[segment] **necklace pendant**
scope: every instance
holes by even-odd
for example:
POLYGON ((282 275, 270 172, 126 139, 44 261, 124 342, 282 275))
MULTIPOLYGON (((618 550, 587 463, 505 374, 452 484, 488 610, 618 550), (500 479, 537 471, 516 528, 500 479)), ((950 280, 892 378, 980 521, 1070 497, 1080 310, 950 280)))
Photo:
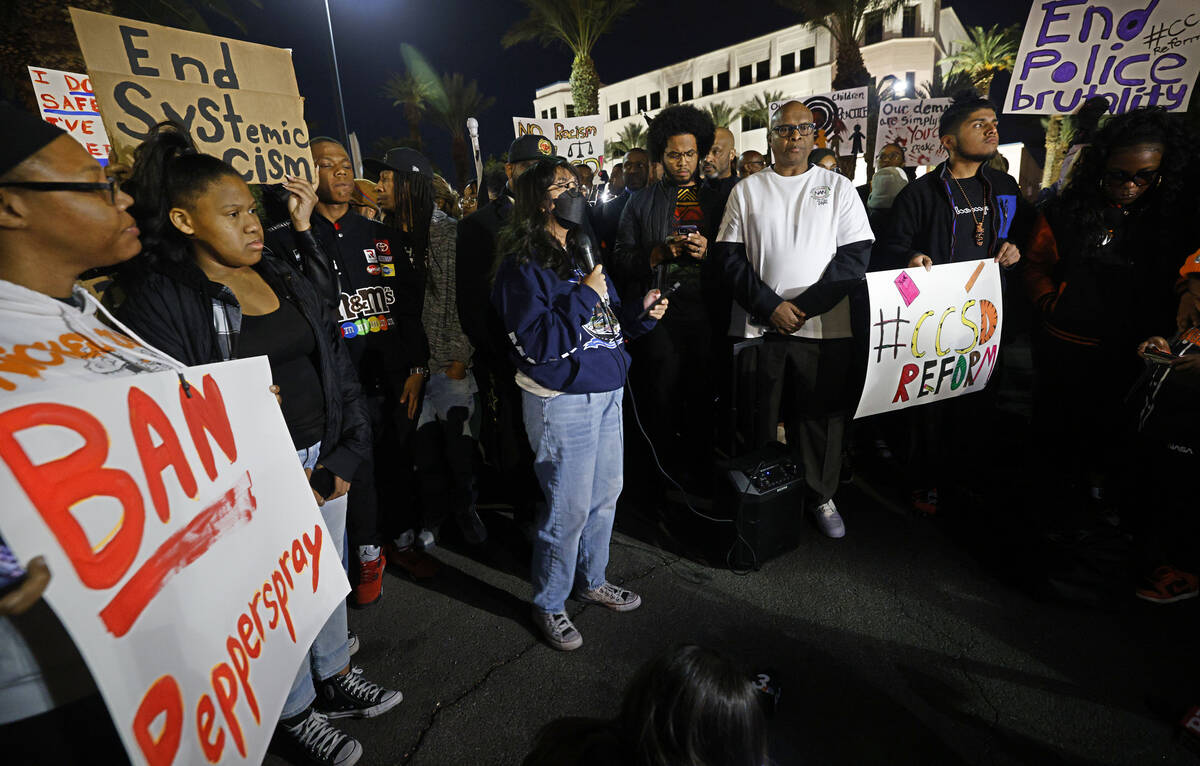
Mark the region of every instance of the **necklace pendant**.
POLYGON ((975 230, 975 240, 976 246, 982 247, 984 244, 984 227, 982 222, 977 222, 975 230))

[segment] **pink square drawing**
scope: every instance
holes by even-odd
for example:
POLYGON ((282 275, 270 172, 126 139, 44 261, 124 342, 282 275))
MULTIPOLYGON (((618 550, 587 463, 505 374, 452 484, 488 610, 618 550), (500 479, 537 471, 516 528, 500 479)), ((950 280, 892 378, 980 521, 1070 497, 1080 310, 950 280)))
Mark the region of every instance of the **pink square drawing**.
POLYGON ((902 272, 894 281, 894 282, 907 307, 919 296, 920 291, 913 279, 906 272, 902 272))

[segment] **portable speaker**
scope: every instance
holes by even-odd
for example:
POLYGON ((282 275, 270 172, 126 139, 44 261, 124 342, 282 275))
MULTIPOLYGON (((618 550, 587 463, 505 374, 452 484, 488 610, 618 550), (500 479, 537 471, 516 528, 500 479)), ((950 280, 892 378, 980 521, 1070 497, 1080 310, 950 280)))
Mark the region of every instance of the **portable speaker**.
POLYGON ((757 570, 768 560, 798 546, 805 499, 802 461, 783 444, 771 443, 759 449, 728 461, 723 465, 725 480, 721 483, 714 501, 714 509, 719 516, 734 520, 735 533, 729 542, 732 547, 728 559, 732 568, 757 570))

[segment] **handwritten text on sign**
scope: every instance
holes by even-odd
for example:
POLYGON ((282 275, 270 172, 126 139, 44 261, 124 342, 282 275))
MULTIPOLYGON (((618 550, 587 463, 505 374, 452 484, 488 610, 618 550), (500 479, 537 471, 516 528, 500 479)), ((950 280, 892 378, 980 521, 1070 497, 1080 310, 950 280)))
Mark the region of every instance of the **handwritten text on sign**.
POLYGON ((896 144, 903 149, 905 157, 904 164, 908 166, 929 165, 941 162, 947 156, 940 142, 938 126, 941 115, 952 101, 948 98, 881 100, 876 135, 876 152, 889 144, 896 144))
POLYGON ((286 174, 314 179, 307 128, 290 55, 286 50, 165 27, 71 8, 71 15, 109 134, 117 150, 132 150, 148 136, 156 123, 169 119, 186 128, 202 152, 218 156, 235 168, 248 182, 279 183, 286 174))
POLYGON ((89 152, 102 166, 107 165, 110 148, 109 141, 101 120, 94 92, 90 80, 86 75, 38 67, 28 67, 40 113, 44 120, 65 130, 89 152))
POLYGON ((855 417, 864 417, 956 397, 984 389, 996 367, 1003 319, 999 265, 989 259, 935 266, 929 271, 919 268, 867 273, 870 308, 870 330, 866 381, 855 417))
POLYGON ((1024 31, 1004 110, 1009 113, 1040 114, 1073 113, 1093 95, 1108 98, 1111 113, 1122 113, 1143 106, 1159 106, 1171 111, 1186 111, 1200 68, 1200 14, 1195 0, 1054 0, 1034 2, 1024 31))
POLYGON ((42 553, 54 575, 45 596, 87 661, 129 754, 134 763, 260 763, 295 673, 317 632, 349 587, 269 387, 272 378, 264 358, 192 368, 190 397, 174 372, 154 373, 0 399, 0 532, 22 561, 42 553))
POLYGON ((573 164, 587 164, 596 172, 604 168, 604 142, 603 119, 597 115, 558 119, 513 118, 515 138, 530 133, 544 136, 554 143, 558 154, 573 164))
POLYGON ((771 102, 769 106, 769 114, 773 116, 789 100, 801 101, 808 107, 817 126, 817 134, 813 145, 820 148, 829 148, 839 156, 849 156, 866 153, 868 103, 866 86, 818 94, 805 97, 771 102))

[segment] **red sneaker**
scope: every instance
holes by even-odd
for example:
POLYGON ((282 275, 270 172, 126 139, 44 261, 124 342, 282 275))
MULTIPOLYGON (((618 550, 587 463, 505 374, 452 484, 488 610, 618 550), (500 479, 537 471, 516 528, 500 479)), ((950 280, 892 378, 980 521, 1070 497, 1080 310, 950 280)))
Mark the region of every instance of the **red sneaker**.
POLYGON ((919 513, 928 516, 932 516, 937 514, 938 506, 938 492, 936 488, 916 490, 911 493, 911 501, 913 509, 919 513))
POLYGON ((1195 575, 1177 569, 1167 564, 1157 568, 1134 593, 1138 598, 1155 603, 1165 604, 1193 598, 1200 594, 1200 586, 1195 575))
POLYGON ((358 561, 357 582, 354 587, 351 605, 356 608, 364 608, 375 603, 381 598, 384 568, 386 563, 384 554, 382 552, 375 559, 367 561, 358 561))
POLYGON ((390 542, 384 545, 384 554, 388 564, 398 567, 415 579, 429 579, 435 576, 440 567, 438 561, 427 553, 420 551, 413 547, 397 548, 394 543, 390 542))

